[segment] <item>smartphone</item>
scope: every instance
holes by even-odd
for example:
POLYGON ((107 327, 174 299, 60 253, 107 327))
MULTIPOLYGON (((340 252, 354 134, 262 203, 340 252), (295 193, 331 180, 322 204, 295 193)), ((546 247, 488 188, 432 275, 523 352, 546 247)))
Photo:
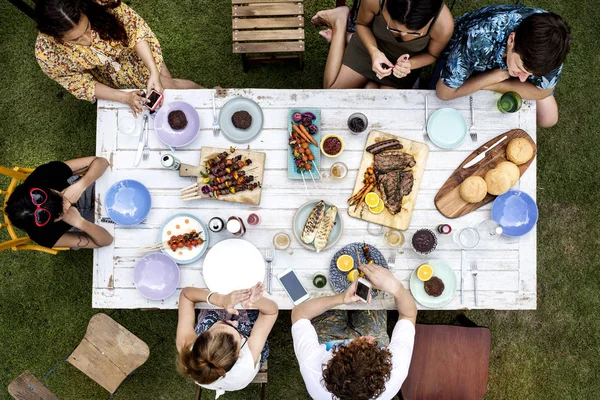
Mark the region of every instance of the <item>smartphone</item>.
POLYGON ((288 268, 277 276, 277 277, 295 306, 305 301, 310 297, 308 293, 300 281, 295 273, 292 268, 288 268))
POLYGON ((356 294, 361 300, 362 302, 367 303, 370 299, 371 283, 365 279, 363 278, 359 278, 357 283, 356 294))
POLYGON ((388 65, 384 63, 382 63, 380 64, 383 69, 389 69, 392 68, 388 65))
POLYGON ((146 97, 151 101, 148 103, 144 104, 146 108, 147 108, 151 111, 155 111, 162 101, 164 97, 164 95, 160 93, 153 89, 150 94, 150 95, 146 97))

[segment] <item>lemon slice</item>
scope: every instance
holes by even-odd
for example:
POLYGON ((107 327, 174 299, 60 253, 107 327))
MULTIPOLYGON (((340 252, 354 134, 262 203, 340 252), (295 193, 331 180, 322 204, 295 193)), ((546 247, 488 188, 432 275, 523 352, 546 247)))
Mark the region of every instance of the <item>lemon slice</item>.
POLYGON ((427 264, 423 264, 417 268, 417 277, 422 281, 428 281, 433 275, 433 268, 431 265, 427 264))
POLYGON ((347 274, 347 278, 349 282, 354 282, 359 276, 359 272, 357 269, 353 269, 347 274))
POLYGON ((374 208, 378 206, 380 202, 380 199, 376 192, 370 192, 366 195, 365 200, 365 202, 368 207, 374 208))
POLYGON ((336 265, 339 270, 343 272, 347 272, 351 270, 354 266, 354 261, 352 257, 348 255, 341 255, 336 261, 336 265))
POLYGON ((374 207, 369 207, 370 212, 374 214, 379 214, 384 211, 385 205, 383 201, 380 201, 378 205, 374 207))

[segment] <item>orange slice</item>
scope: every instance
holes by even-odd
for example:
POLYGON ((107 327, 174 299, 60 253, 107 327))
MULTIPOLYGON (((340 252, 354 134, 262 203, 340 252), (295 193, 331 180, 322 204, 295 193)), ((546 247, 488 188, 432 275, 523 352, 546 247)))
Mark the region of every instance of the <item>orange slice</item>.
POLYGON ((431 265, 427 264, 423 264, 417 268, 417 277, 422 281, 428 281, 433 275, 433 268, 431 265))
POLYGON ((373 208, 377 207, 380 203, 380 199, 376 192, 369 192, 365 197, 365 202, 368 207, 373 208))
POLYGON ((336 265, 339 270, 343 272, 347 272, 351 270, 354 266, 354 261, 352 257, 348 255, 341 255, 336 261, 336 265))
POLYGON ((359 271, 357 269, 353 269, 348 273, 347 278, 349 282, 354 282, 357 278, 358 280, 359 275, 359 271))
POLYGON ((370 212, 374 214, 378 214, 382 213, 385 207, 385 205, 383 201, 380 201, 378 205, 374 207, 369 207, 370 212))

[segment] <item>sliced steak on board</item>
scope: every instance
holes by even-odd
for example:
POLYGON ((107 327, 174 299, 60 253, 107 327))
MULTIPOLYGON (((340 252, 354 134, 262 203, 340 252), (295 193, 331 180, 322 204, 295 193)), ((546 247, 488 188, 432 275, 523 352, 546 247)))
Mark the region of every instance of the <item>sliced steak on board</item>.
POLYGON ((385 173, 396 170, 402 170, 413 167, 416 163, 413 156, 400 150, 395 150, 391 151, 386 151, 382 153, 376 154, 374 157, 374 169, 382 173, 385 173))
POLYGON ((383 201, 386 207, 391 214, 396 214, 402 209, 402 198, 407 195, 412 191, 414 180, 414 178, 412 170, 406 171, 394 170, 388 173, 380 175, 378 179, 379 189, 382 194, 383 201))

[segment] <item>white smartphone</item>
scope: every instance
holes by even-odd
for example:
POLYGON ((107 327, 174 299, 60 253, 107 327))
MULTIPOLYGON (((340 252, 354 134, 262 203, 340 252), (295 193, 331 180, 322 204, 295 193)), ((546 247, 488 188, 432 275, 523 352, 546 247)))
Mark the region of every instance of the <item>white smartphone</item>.
POLYGON ((370 299, 370 295, 371 289, 372 286, 370 282, 363 278, 359 278, 357 283, 356 294, 360 299, 363 303, 368 303, 370 299))
POLYGON ((297 305, 307 300, 310 296, 300 281, 295 273, 292 268, 288 268, 277 276, 277 277, 283 286, 285 290, 291 299, 294 305, 297 305))

